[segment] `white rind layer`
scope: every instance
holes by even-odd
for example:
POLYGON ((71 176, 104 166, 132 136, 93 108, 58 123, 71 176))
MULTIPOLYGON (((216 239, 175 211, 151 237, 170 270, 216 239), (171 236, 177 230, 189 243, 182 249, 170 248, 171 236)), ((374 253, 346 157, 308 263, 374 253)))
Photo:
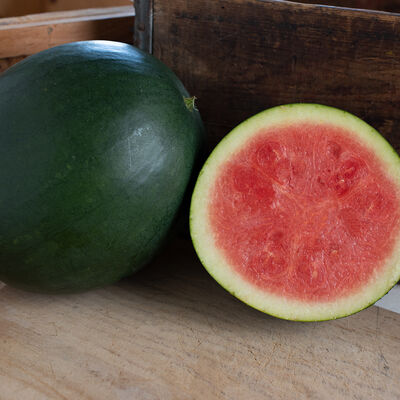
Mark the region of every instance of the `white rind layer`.
POLYGON ((311 321, 334 319, 352 314, 373 304, 393 287, 400 278, 400 231, 392 254, 376 275, 371 277, 370 282, 358 291, 346 297, 322 302, 310 302, 294 300, 268 292, 253 285, 241 277, 227 261, 222 253, 215 245, 209 221, 208 206, 210 191, 222 164, 238 151, 250 138, 261 130, 276 126, 283 126, 305 122, 326 123, 351 131, 369 149, 378 156, 387 175, 396 187, 400 197, 400 158, 384 138, 372 127, 350 113, 331 107, 313 104, 292 104, 272 108, 258 114, 238 126, 220 142, 209 157, 199 175, 192 198, 190 214, 190 228, 192 240, 196 251, 203 265, 219 284, 240 300, 261 311, 280 318, 292 320, 311 321))

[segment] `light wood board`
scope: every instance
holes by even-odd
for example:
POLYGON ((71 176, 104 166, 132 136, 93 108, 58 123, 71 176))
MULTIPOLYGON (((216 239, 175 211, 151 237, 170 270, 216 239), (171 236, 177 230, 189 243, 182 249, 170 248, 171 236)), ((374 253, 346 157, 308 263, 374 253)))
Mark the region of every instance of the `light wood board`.
POLYGON ((111 287, 77 295, 50 296, 26 293, 5 286, 0 291, 0 396, 1 400, 86 399, 96 400, 131 399, 160 399, 164 400, 195 399, 286 399, 400 399, 400 315, 374 307, 340 320, 318 323, 296 323, 275 319, 250 308, 227 293, 210 278, 198 261, 188 241, 180 240, 169 245, 153 264, 135 276, 111 287))
POLYGON ((130 5, 132 4, 131 0, 28 0, 0 0, 0 18, 19 16, 36 13, 41 13, 55 11, 62 11, 82 9, 95 8, 113 7, 130 5))
POLYGON ((132 40, 134 20, 134 10, 132 6, 100 9, 93 9, 39 14, 21 17, 0 19, 0 59, 25 56, 65 43, 82 40, 102 39, 126 42, 132 40))

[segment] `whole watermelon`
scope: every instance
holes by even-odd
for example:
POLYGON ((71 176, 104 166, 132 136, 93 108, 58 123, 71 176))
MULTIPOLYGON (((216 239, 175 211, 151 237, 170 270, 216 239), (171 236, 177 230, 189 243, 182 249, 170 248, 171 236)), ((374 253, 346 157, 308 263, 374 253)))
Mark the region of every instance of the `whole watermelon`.
POLYGON ((136 271, 149 262, 166 237, 180 205, 192 171, 194 162, 202 142, 203 126, 197 109, 187 106, 188 93, 174 74, 160 61, 127 44, 105 41, 88 41, 67 44, 38 53, 17 64, 0 76, 0 280, 23 289, 44 292, 73 292, 110 284, 136 271))

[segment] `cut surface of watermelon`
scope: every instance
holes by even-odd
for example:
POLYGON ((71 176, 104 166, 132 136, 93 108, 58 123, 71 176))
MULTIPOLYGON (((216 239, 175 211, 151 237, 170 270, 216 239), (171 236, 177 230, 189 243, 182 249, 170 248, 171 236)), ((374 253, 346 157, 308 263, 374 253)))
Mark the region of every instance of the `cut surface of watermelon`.
POLYGON ((393 149, 374 129, 353 115, 331 107, 309 104, 293 104, 267 110, 249 119, 236 128, 216 147, 200 173, 192 199, 191 212, 191 234, 196 251, 207 270, 220 284, 237 297, 257 309, 282 318, 297 320, 322 320, 336 318, 354 313, 372 304, 383 295, 400 279, 400 161, 393 149))

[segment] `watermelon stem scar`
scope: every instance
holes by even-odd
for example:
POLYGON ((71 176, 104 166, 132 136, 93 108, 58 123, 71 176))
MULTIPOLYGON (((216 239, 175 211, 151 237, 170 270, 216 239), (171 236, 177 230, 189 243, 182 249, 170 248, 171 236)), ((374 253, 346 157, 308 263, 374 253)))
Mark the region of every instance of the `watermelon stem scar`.
POLYGON ((389 290, 400 278, 399 248, 400 218, 400 160, 387 142, 371 127, 353 115, 331 107, 311 104, 296 104, 273 108, 251 118, 234 129, 215 149, 201 171, 192 199, 191 212, 191 233, 195 248, 206 269, 223 286, 241 300, 262 311, 283 318, 297 320, 323 320, 341 317, 358 311, 372 304, 389 290))
POLYGON ((198 111, 197 110, 196 105, 195 107, 196 96, 191 96, 193 97, 184 97, 184 101, 186 106, 188 110, 192 112, 194 110, 198 111))

